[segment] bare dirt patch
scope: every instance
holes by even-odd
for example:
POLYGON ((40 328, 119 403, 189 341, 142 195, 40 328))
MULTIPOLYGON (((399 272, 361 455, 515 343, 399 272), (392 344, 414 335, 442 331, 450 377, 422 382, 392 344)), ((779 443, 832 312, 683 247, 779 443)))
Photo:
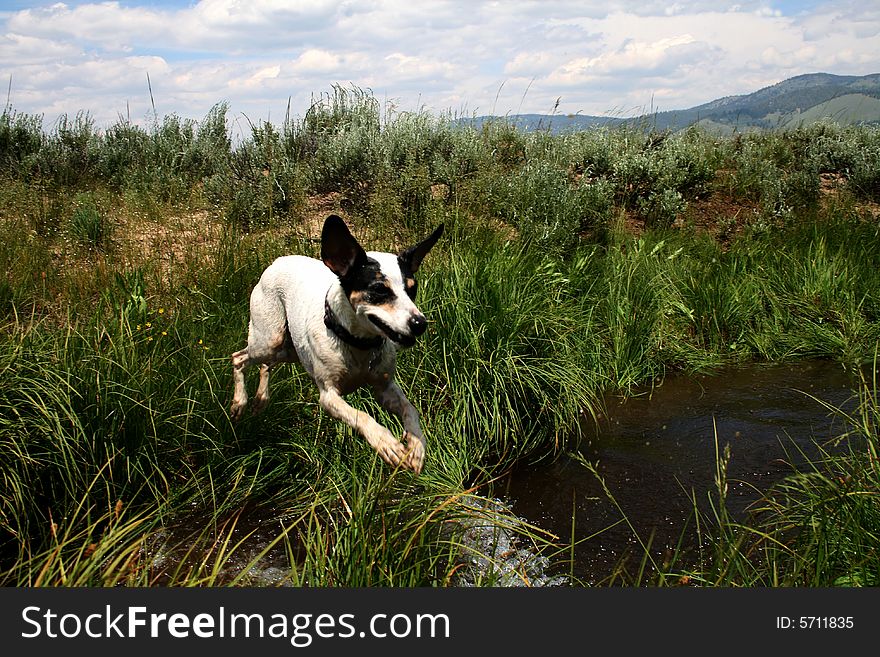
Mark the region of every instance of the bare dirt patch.
POLYGON ((306 202, 306 207, 302 217, 302 220, 297 228, 301 236, 307 239, 319 240, 324 221, 329 214, 343 214, 343 205, 347 205, 344 195, 338 192, 323 194, 309 197, 306 202))
POLYGON ((742 201, 717 192, 705 197, 689 201, 687 209, 676 221, 677 226, 693 226, 696 230, 708 233, 721 243, 727 243, 744 230, 747 225, 753 221, 759 211, 756 204, 742 201))
POLYGON ((225 224, 205 210, 171 216, 162 221, 143 217, 123 216, 117 218, 114 233, 114 241, 120 253, 136 265, 151 263, 157 264, 162 275, 166 275, 174 268, 175 264, 188 261, 194 258, 205 258, 216 249, 225 231, 225 224))

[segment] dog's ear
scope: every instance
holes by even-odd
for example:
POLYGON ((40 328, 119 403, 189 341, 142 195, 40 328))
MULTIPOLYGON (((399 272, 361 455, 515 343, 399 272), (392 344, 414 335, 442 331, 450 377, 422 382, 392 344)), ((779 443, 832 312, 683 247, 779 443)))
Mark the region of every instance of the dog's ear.
POLYGON ((440 224, 429 236, 417 244, 401 252, 398 257, 402 264, 413 274, 417 272, 424 258, 436 243, 443 233, 444 228, 444 224, 440 224))
POLYGON ((350 232, 344 221, 338 216, 334 214, 327 217, 322 230, 321 241, 321 257, 326 266, 338 276, 344 278, 357 267, 366 263, 366 253, 350 232))

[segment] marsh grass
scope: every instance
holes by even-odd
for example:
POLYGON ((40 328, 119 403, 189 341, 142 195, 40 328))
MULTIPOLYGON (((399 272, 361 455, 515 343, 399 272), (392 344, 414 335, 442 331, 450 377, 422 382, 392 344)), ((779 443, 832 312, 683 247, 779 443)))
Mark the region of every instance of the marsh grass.
MULTIPOLYGON (((281 563, 285 582, 300 585, 447 585, 455 582, 456 558, 469 548, 453 530, 476 518, 504 525, 550 555, 564 548, 503 510, 490 514, 472 502, 492 493, 492 480, 515 464, 552 458, 563 452, 594 413, 603 390, 625 390, 672 370, 699 371, 730 362, 823 356, 855 364, 869 359, 880 336, 880 241, 872 215, 858 209, 872 198, 869 170, 875 154, 876 129, 806 128, 796 133, 718 140, 695 130, 660 136, 631 128, 555 136, 543 131, 524 133, 502 120, 476 128, 422 112, 400 113, 358 89, 337 88, 319 97, 302 119, 250 124, 250 134, 233 143, 224 104, 198 122, 170 116, 143 129, 124 120, 102 131, 84 114, 43 130, 41 120, 6 109, 0 117, 0 227, 0 318, 0 568, 3 583, 35 585, 120 584, 220 585, 250 583, 263 562, 281 563), (248 294, 264 268, 279 254, 318 252, 305 227, 321 221, 328 199, 372 248, 394 249, 411 243, 443 220, 448 230, 420 272, 419 305, 432 321, 427 335, 400 358, 398 381, 420 410, 429 439, 428 464, 422 477, 387 470, 359 437, 317 411, 315 390, 302 372, 290 366, 273 373, 273 401, 264 413, 233 426, 227 412, 230 394, 228 354, 240 348, 246 334, 248 294), (686 224, 686 209, 713 193, 750 199, 757 212, 737 224, 736 238, 721 241, 686 224), (812 191, 821 172, 846 178, 836 203, 825 207, 812 191)), ((352 398, 399 434, 401 425, 361 392, 352 398)), ((793 488, 776 502, 780 515, 805 516, 793 488)), ((809 476, 800 487, 824 490, 824 480, 809 476)), ((704 576, 707 583, 733 581, 726 575, 704 576)), ((490 572, 475 581, 491 586, 498 578, 490 572)))
POLYGON ((455 449, 470 460, 471 469, 490 461, 501 468, 529 454, 538 454, 543 443, 560 444, 576 430, 582 413, 593 411, 597 386, 579 338, 590 330, 589 317, 577 301, 567 297, 564 263, 542 256, 518 243, 504 242, 490 234, 470 237, 474 241, 462 249, 455 249, 435 267, 425 290, 425 304, 435 308, 432 327, 418 369, 422 376, 416 389, 426 390, 430 406, 442 409, 443 432, 457 442, 455 449))
POLYGON ((730 570, 714 569, 708 574, 716 581, 750 585, 815 586, 877 586, 880 569, 880 538, 876 530, 880 514, 880 469, 878 465, 878 431, 880 420, 875 359, 872 380, 861 380, 859 408, 853 413, 825 404, 850 430, 838 439, 847 443, 842 457, 837 450, 823 449, 820 457, 804 466, 772 488, 755 510, 756 520, 754 527, 745 527, 737 550, 732 550, 730 540, 720 543, 719 550, 725 552, 732 566, 730 570))
MULTIPOLYGON (((239 347, 247 321, 243 299, 265 259, 248 257, 247 241, 222 244, 207 271, 200 260, 197 287, 182 287, 173 310, 150 298, 148 278, 123 274, 88 315, 71 312, 63 322, 22 318, 4 327, 2 405, 4 450, 2 511, 4 540, 12 582, 35 582, 47 559, 62 559, 39 582, 122 581, 121 567, 185 507, 224 518, 254 502, 301 510, 292 528, 280 529, 278 545, 298 559, 290 581, 318 585, 415 585, 447 583, 452 543, 441 531, 451 521, 441 500, 474 485, 483 486, 514 463, 551 457, 567 448, 585 417, 597 411, 597 393, 608 387, 626 388, 672 367, 697 370, 719 363, 784 351, 847 358, 859 358, 877 326, 862 314, 872 305, 871 279, 837 282, 842 272, 876 256, 851 246, 862 241, 854 225, 852 242, 829 224, 810 230, 832 232, 788 247, 804 249, 811 256, 808 277, 792 267, 798 256, 763 256, 762 236, 746 254, 668 233, 625 239, 608 247, 593 246, 569 261, 493 233, 454 232, 424 268, 419 302, 433 323, 422 344, 402 355, 398 380, 420 407, 431 442, 428 472, 416 490, 406 472, 391 477, 357 436, 318 414, 311 384, 293 367, 276 373, 268 411, 233 428, 228 419, 228 353, 239 347), (117 526, 120 553, 102 560, 115 565, 98 577, 84 547, 100 541, 57 521, 84 508, 110 508, 120 499, 142 523, 117 526), (833 340, 814 330, 798 329, 823 299, 837 314, 822 306, 813 323, 820 326, 832 319, 833 340), (709 254, 718 259, 714 266, 697 267, 709 254), (784 285, 784 275, 801 283, 784 285), (752 300, 749 288, 764 295, 752 300)), ((222 550, 206 537, 189 543, 207 548, 214 559, 162 574, 137 571, 126 582, 244 583, 226 569, 251 547, 227 537, 222 550)), ((399 432, 400 426, 364 394, 353 400, 399 432)), ((99 527, 110 520, 106 513, 90 512, 82 525, 99 527)), ((473 512, 458 506, 451 517, 473 512)))

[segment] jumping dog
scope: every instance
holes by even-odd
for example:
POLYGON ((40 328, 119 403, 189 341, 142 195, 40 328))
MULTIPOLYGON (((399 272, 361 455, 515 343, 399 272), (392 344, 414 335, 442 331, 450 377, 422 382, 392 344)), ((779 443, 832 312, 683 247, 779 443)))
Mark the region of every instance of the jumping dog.
POLYGON ((417 287, 415 276, 424 258, 444 232, 442 223, 423 241, 399 253, 365 252, 339 216, 327 216, 321 234, 321 260, 297 255, 279 257, 263 273, 250 298, 250 316, 247 347, 232 354, 234 389, 230 418, 240 420, 248 401, 244 376, 246 368, 257 362, 260 366, 259 384, 251 407, 259 413, 269 401, 269 373, 275 365, 284 362, 300 362, 320 390, 319 404, 327 413, 357 430, 389 465, 411 468, 416 474, 423 470, 425 443, 417 411, 394 380, 397 348, 412 346, 427 327, 427 320, 414 303, 417 287), (382 406, 402 419, 406 446, 368 414, 352 407, 342 397, 363 386, 370 386, 382 406))

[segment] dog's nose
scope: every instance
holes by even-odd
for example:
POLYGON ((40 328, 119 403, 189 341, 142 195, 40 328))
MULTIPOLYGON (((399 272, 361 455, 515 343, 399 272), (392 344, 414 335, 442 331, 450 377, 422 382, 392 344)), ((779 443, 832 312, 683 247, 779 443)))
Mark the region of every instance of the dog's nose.
POLYGON ((411 316, 408 322, 410 330, 414 336, 418 337, 424 333, 427 327, 427 321, 424 315, 416 314, 411 316))

